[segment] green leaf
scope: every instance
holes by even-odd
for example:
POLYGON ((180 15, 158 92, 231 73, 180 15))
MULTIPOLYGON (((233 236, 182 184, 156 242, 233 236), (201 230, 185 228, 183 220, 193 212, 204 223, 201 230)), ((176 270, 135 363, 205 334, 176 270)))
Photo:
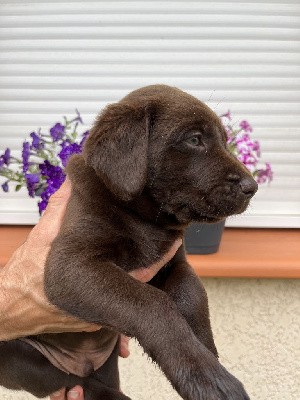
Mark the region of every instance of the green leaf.
POLYGON ((22 185, 20 184, 15 187, 15 191, 18 192, 22 187, 22 185))

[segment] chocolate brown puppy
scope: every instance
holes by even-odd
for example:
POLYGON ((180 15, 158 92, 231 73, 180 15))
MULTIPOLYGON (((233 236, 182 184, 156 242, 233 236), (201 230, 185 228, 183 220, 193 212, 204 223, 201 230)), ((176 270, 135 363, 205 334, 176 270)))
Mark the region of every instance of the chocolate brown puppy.
POLYGON ((110 105, 100 114, 91 131, 82 155, 72 156, 68 166, 68 173, 72 183, 72 192, 60 233, 53 244, 47 260, 45 279, 45 291, 50 301, 64 311, 83 320, 102 325, 101 332, 43 335, 2 343, 0 347, 0 384, 8 388, 26 390, 38 397, 43 397, 65 386, 71 387, 78 383, 84 387, 86 400, 126 400, 130 399, 119 391, 118 358, 118 339, 120 332, 137 338, 144 350, 160 367, 182 398, 186 400, 244 400, 249 399, 241 383, 219 363, 210 325, 206 292, 186 260, 184 248, 180 248, 174 258, 147 284, 136 281, 127 273, 137 267, 146 267, 159 259, 170 247, 176 238, 183 236, 185 228, 192 221, 216 222, 230 215, 243 212, 257 189, 257 185, 245 167, 230 154, 226 146, 226 133, 217 116, 204 104, 192 96, 178 89, 163 85, 154 85, 134 91, 118 103, 110 105))

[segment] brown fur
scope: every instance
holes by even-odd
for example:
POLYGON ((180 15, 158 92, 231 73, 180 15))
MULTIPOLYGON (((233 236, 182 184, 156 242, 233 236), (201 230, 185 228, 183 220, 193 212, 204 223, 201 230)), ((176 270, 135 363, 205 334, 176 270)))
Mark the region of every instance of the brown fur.
MULTIPOLYGON (((68 165, 68 173, 72 182, 72 193, 60 233, 54 242, 46 266, 45 289, 49 300, 63 310, 86 321, 101 324, 112 338, 121 332, 137 338, 150 357, 157 362, 178 393, 186 400, 244 400, 249 399, 242 385, 218 361, 210 325, 206 292, 186 260, 182 246, 173 259, 147 285, 130 278, 127 272, 153 264, 169 249, 175 239, 182 236, 186 227, 191 221, 214 222, 245 210, 257 186, 247 170, 229 152, 226 146, 226 133, 218 118, 205 104, 178 89, 162 85, 154 85, 132 92, 118 103, 108 106, 98 118, 85 145, 83 155, 73 156, 68 165), (199 134, 199 144, 195 145, 189 138, 199 134)), ((22 388, 38 396, 44 396, 63 386, 71 386, 77 383, 84 385, 86 399, 127 400, 126 396, 117 391, 119 384, 116 349, 103 367, 84 378, 67 374, 55 368, 35 350, 21 341, 13 341, 0 347, 0 384, 12 388, 22 388), (3 367, 3 355, 10 361, 3 367)), ((89 339, 99 344, 98 333, 44 335, 43 340, 62 345, 67 342, 68 347, 78 349, 89 339)))

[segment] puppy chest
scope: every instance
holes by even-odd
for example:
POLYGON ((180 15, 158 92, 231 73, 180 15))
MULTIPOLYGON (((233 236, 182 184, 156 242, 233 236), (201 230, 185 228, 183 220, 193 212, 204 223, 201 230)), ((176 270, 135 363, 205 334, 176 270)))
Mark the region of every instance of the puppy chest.
POLYGON ((128 272, 136 269, 149 267, 160 260, 165 253, 169 250, 175 240, 168 240, 160 241, 150 237, 148 241, 145 237, 142 241, 138 241, 131 239, 127 238, 120 241, 113 246, 114 250, 111 256, 113 258, 113 262, 120 267, 128 272))

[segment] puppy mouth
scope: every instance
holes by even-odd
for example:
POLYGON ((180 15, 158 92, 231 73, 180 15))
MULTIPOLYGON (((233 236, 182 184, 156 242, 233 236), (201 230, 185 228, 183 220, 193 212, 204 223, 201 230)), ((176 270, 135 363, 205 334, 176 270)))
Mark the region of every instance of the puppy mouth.
POLYGON ((200 217, 204 219, 208 222, 218 222, 225 219, 230 216, 240 214, 244 212, 247 208, 249 203, 250 202, 246 200, 241 204, 223 204, 224 207, 216 210, 213 212, 206 214, 201 215, 200 217))
POLYGON ((159 206, 159 211, 156 220, 163 214, 168 215, 175 224, 182 225, 187 225, 192 222, 197 222, 210 224, 219 222, 230 216, 244 212, 248 205, 250 199, 243 198, 239 196, 226 195, 216 196, 216 193, 207 193, 206 195, 202 194, 194 197, 194 199, 182 198, 174 196, 171 201, 157 202, 159 206))
POLYGON ((218 212, 214 213, 206 213, 197 209, 198 208, 194 206, 196 205, 188 204, 181 204, 180 206, 176 208, 175 214, 180 220, 188 222, 194 221, 206 223, 215 223, 225 219, 227 215, 222 215, 218 212))
POLYGON ((230 216, 234 215, 239 214, 245 211, 249 203, 249 199, 245 199, 237 203, 231 201, 227 201, 223 198, 216 202, 209 203, 206 201, 203 205, 193 203, 187 204, 183 204, 176 209, 175 213, 179 218, 182 217, 187 220, 200 222, 207 223, 216 223, 221 221, 225 219, 230 216))

